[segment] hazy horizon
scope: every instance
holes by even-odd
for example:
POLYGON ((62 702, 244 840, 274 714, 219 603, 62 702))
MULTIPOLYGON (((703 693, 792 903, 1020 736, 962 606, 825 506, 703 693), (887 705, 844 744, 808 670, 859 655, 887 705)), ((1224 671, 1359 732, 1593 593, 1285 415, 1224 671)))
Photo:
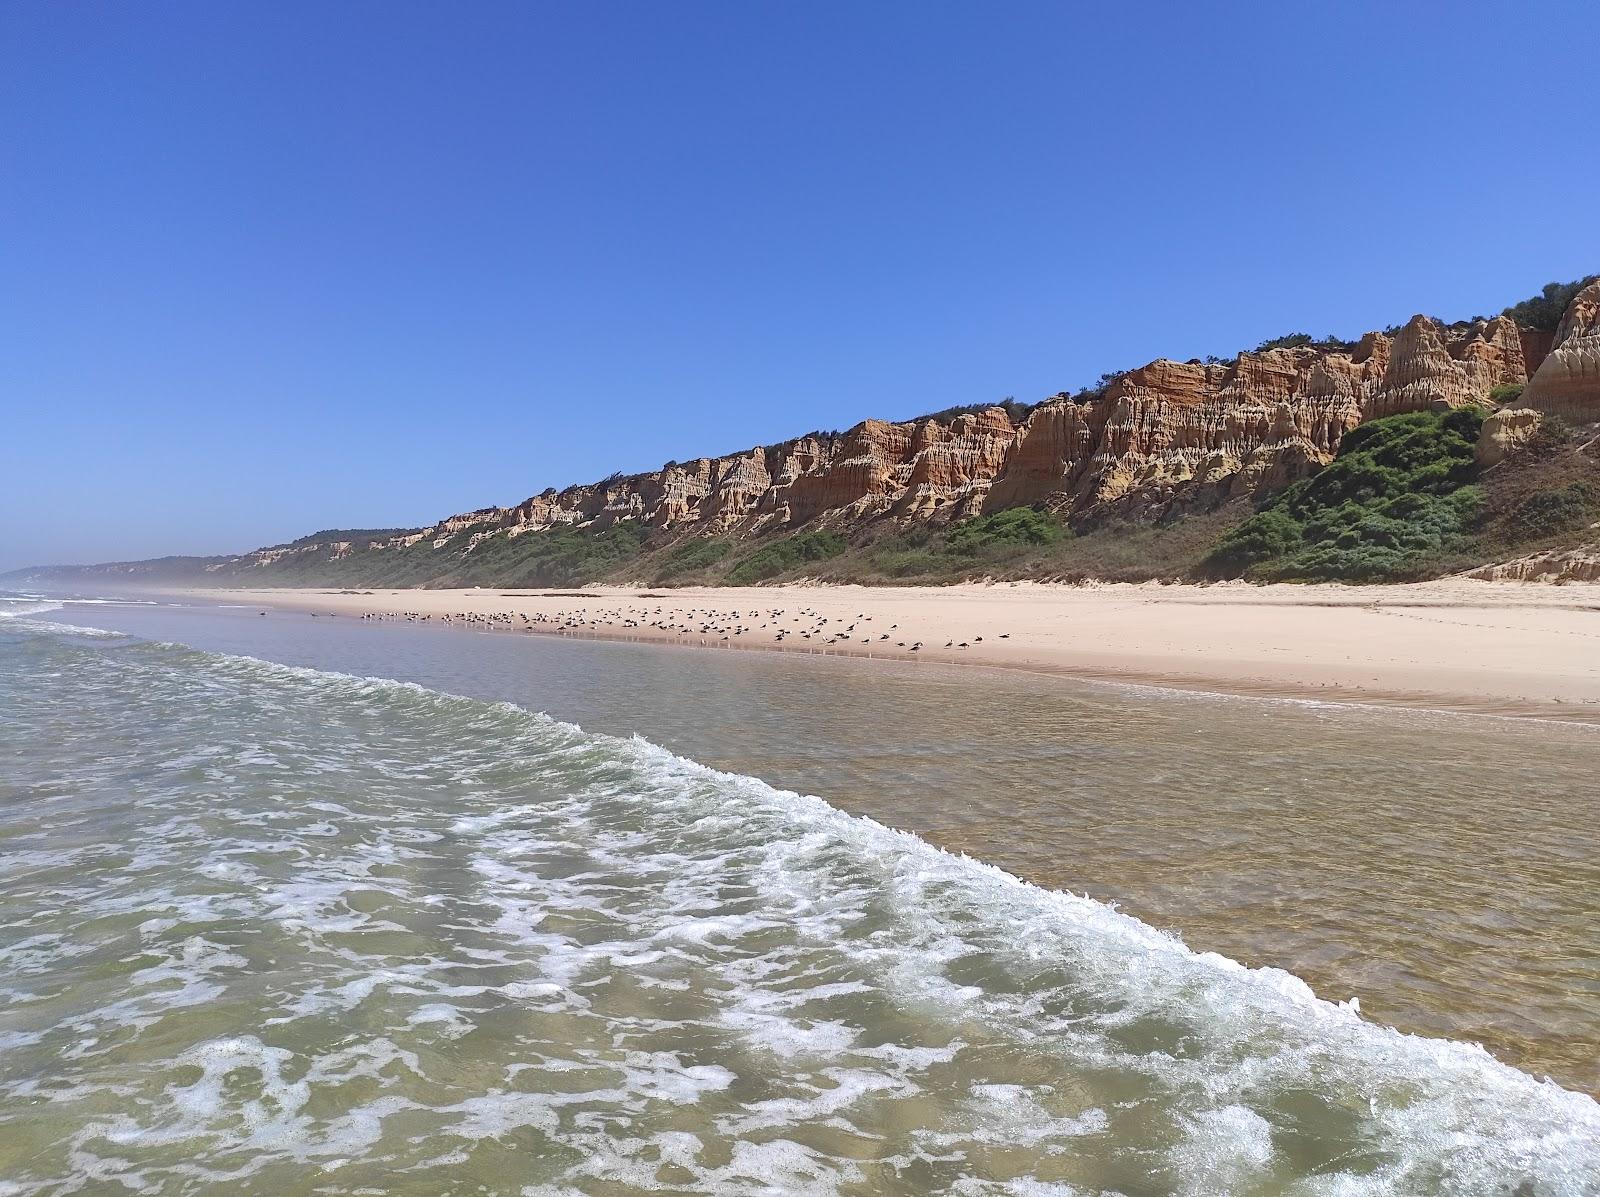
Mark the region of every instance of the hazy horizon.
POLYGON ((1568 5, 1490 6, 1350 6, 1336 23, 1263 7, 1079 14, 1040 4, 987 12, 910 5, 676 8, 478 6, 466 12, 371 4, 217 8, 183 3, 159 8, 12 6, 0 13, 1 228, 0 316, 12 337, 0 369, 7 404, 0 568, 243 551, 331 527, 421 526, 449 513, 828 428, 1014 396, 1028 402, 1155 358, 1227 354, 1291 330, 1352 336, 1421 311, 1452 319, 1484 314, 1600 266, 1600 232, 1574 215, 1600 180, 1580 124, 1600 12, 1568 5))

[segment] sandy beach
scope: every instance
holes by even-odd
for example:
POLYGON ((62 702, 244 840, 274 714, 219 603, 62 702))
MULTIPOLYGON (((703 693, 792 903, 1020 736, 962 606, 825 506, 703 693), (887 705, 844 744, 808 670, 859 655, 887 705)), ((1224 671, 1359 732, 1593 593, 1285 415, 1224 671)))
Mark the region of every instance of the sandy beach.
POLYGON ((460 626, 470 630, 650 641, 694 647, 798 652, 989 666, 1236 693, 1378 703, 1600 722, 1600 585, 1543 586, 1450 579, 1413 585, 1364 587, 1119 585, 1076 587, 1022 583, 931 588, 820 587, 654 590, 612 587, 567 591, 477 589, 341 591, 320 589, 195 590, 190 595, 318 615, 460 626))

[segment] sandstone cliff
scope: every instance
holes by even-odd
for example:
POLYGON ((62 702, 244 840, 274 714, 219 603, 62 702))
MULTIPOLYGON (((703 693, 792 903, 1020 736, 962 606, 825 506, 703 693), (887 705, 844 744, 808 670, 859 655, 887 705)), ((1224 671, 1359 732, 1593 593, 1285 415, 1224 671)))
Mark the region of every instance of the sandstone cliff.
POLYGON ((1600 419, 1600 281, 1595 281, 1579 293, 1569 306, 1555 335, 1551 349, 1538 366, 1520 401, 1520 405, 1582 423, 1600 419))
POLYGON ((1548 550, 1485 566, 1469 571, 1466 576, 1485 581, 1518 581, 1556 583, 1600 581, 1600 543, 1591 542, 1574 548, 1548 550))
MULTIPOLYGON (((606 530, 620 526, 653 531, 652 546, 703 536, 745 541, 808 526, 851 533, 868 525, 939 525, 1023 505, 1040 505, 1081 530, 1113 515, 1162 522, 1232 500, 1264 497, 1316 471, 1332 458, 1344 434, 1365 420, 1412 411, 1495 404, 1496 388, 1522 388, 1521 398, 1488 428, 1479 463, 1490 468, 1527 442, 1543 413, 1586 424, 1600 419, 1600 282, 1569 285, 1572 298, 1558 329, 1520 327, 1509 315, 1447 325, 1424 316, 1349 343, 1328 342, 1242 353, 1230 361, 1157 361, 1109 378, 1096 390, 1054 396, 1030 408, 1013 406, 898 422, 868 419, 843 433, 818 433, 722 456, 667 463, 658 470, 538 493, 517 504, 450 515, 421 530, 321 534, 237 557, 185 560, 184 569, 235 578, 255 571, 312 580, 317 565, 372 560, 375 568, 341 572, 342 578, 382 577, 382 560, 433 550, 465 558, 536 532, 564 529, 606 530)), ((131 574, 152 573, 148 562, 93 568, 131 574)))
MULTIPOLYGON (((678 533, 751 537, 811 523, 847 530, 874 520, 942 523, 1024 504, 1042 504, 1072 520, 1091 519, 1098 510, 1134 505, 1156 515, 1192 503, 1268 493, 1306 475, 1331 459, 1343 434, 1367 418, 1415 410, 1488 403, 1494 387, 1528 382, 1524 333, 1505 317, 1450 326, 1418 315, 1392 335, 1373 331, 1346 348, 1308 347, 1245 353, 1229 363, 1157 361, 1118 376, 1095 394, 1056 397, 1035 406, 1018 424, 1002 408, 906 422, 867 420, 840 435, 817 434, 720 457, 669 463, 659 470, 536 494, 518 505, 453 515, 420 532, 397 536, 381 548, 403 548, 426 539, 439 548, 466 531, 464 550, 471 553, 485 539, 565 526, 603 529, 625 520, 678 533)), ((270 564, 289 552, 339 556, 349 545, 333 541, 249 554, 245 563, 270 564)), ((1560 340, 1547 369, 1582 333, 1560 340)))

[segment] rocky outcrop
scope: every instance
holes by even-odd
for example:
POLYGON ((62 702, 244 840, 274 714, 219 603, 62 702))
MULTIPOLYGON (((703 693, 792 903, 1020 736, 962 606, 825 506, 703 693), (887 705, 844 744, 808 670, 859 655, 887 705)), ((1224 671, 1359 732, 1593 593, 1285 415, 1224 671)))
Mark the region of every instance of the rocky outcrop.
POLYGON ((1552 583, 1600 581, 1600 543, 1593 543, 1576 548, 1545 551, 1475 569, 1464 575, 1474 579, 1489 581, 1527 581, 1552 583))
POLYGON ((1063 396, 1037 407, 1017 431, 1004 471, 992 482, 986 501, 992 509, 1029 505, 1057 495, 1073 493, 1076 481, 1093 456, 1103 425, 1094 406, 1068 401, 1063 396))
POLYGON ((948 427, 932 420, 917 424, 911 447, 912 456, 905 471, 903 492, 890 509, 893 515, 903 519, 939 519, 964 518, 981 512, 995 480, 1001 476, 1019 437, 1008 414, 1000 408, 957 417, 948 427))
POLYGON ((1493 413, 1486 418, 1481 428, 1475 450, 1477 464, 1483 468, 1493 467, 1516 451, 1524 448, 1534 439, 1543 419, 1542 413, 1531 409, 1508 408, 1493 413))
POLYGON ((1488 403, 1494 386, 1526 382, 1527 378, 1519 333, 1512 322, 1502 317, 1447 329, 1426 317, 1416 316, 1400 330, 1387 350, 1388 361, 1362 413, 1369 418, 1431 408, 1488 403))
POLYGON ((1554 330, 1536 329, 1519 329, 1519 338, 1524 358, 1524 366, 1531 379, 1548 355, 1554 344, 1555 334, 1554 330))
POLYGON ((1569 306, 1556 332, 1551 350, 1541 363, 1522 395, 1519 405, 1581 423, 1600 421, 1600 281, 1596 281, 1577 294, 1569 306))

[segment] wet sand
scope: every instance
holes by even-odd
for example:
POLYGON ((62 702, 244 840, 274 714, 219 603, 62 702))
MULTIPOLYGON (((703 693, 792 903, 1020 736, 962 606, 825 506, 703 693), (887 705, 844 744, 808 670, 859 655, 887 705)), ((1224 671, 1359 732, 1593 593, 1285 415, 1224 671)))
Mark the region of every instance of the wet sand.
POLYGON ((718 649, 753 649, 962 663, 1255 695, 1310 698, 1600 722, 1600 585, 1544 586, 1451 579, 1414 585, 1366 587, 998 584, 924 587, 587 588, 581 591, 260 589, 190 592, 202 596, 329 616, 456 625, 472 629, 658 642, 718 649))

